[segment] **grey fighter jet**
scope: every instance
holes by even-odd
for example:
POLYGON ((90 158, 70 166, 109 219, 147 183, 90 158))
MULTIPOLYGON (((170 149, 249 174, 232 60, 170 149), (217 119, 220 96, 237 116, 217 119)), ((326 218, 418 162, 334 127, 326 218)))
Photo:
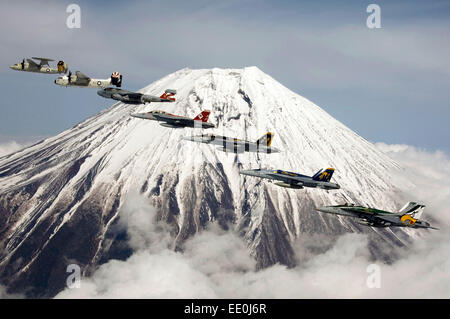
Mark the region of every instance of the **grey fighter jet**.
POLYGON ((280 170, 255 169, 251 170, 241 170, 240 174, 252 176, 274 180, 278 180, 275 185, 283 187, 297 189, 301 189, 305 187, 315 188, 319 188, 327 190, 334 189, 339 189, 340 187, 338 184, 330 182, 330 180, 334 172, 335 168, 328 168, 324 171, 321 169, 314 175, 312 177, 296 173, 280 170))
POLYGON ((397 212, 390 212, 367 207, 352 205, 354 204, 348 204, 332 206, 325 206, 316 208, 317 211, 336 215, 340 215, 358 218, 357 223, 365 226, 376 227, 391 227, 393 226, 398 227, 427 228, 436 229, 438 228, 431 227, 429 223, 419 219, 421 216, 425 206, 414 202, 410 202, 397 212))
POLYGON ((172 97, 176 94, 176 90, 167 89, 164 94, 159 97, 145 94, 141 93, 133 92, 111 87, 109 87, 102 90, 97 91, 97 94, 103 97, 108 98, 122 102, 126 104, 135 104, 133 105, 144 104, 154 102, 174 102, 176 98, 172 97))
POLYGON ((187 127, 198 128, 213 128, 216 126, 214 124, 207 122, 209 117, 210 111, 208 110, 203 111, 193 119, 189 118, 168 113, 163 111, 156 110, 145 113, 139 113, 131 114, 132 117, 151 120, 159 121, 161 126, 172 128, 183 128, 187 127))
POLYGON ((23 59, 21 63, 13 64, 15 65, 10 66, 11 69, 19 71, 39 73, 50 74, 56 74, 67 73, 68 67, 67 63, 63 61, 58 61, 57 68, 53 68, 49 66, 49 62, 54 60, 46 58, 32 57, 32 59, 23 59), (39 64, 32 60, 39 60, 39 64))
POLYGON ((184 140, 216 145, 221 146, 219 150, 224 152, 233 153, 237 154, 246 152, 269 153, 276 153, 280 151, 276 148, 270 146, 273 139, 274 133, 268 132, 255 142, 251 142, 235 138, 231 138, 223 136, 211 134, 199 135, 195 136, 183 137, 184 140))

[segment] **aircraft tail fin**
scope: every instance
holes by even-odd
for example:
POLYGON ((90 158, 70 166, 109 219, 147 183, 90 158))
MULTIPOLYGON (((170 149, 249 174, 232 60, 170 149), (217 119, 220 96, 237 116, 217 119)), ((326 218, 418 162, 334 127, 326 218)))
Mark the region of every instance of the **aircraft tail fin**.
POLYGON ((111 84, 117 87, 121 87, 122 83, 123 76, 118 72, 113 72, 111 75, 111 84))
POLYGON ((203 111, 198 115, 194 118, 194 121, 198 121, 207 122, 210 114, 210 111, 209 110, 205 110, 203 111))
POLYGON ((57 68, 59 73, 67 73, 68 69, 68 64, 61 60, 57 63, 57 68))
POLYGON ((421 216, 425 207, 425 205, 418 204, 417 202, 408 202, 399 210, 399 214, 405 215, 409 215, 414 218, 418 220, 421 216))
POLYGON ((329 182, 335 170, 334 168, 327 168, 324 172, 323 169, 319 170, 312 178, 313 180, 318 181, 329 182))
POLYGON ((258 139, 256 143, 260 145, 264 145, 268 147, 270 147, 271 144, 274 136, 274 133, 270 132, 268 132, 260 138, 258 139))
POLYGON ((168 89, 159 97, 162 99, 167 99, 173 101, 175 101, 175 99, 176 98, 172 97, 176 95, 176 90, 168 89))

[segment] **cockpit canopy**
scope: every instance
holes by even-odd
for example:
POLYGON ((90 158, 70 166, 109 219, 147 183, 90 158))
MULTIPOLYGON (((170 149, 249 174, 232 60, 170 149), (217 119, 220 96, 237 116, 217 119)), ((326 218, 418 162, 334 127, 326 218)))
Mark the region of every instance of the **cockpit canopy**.
POLYGON ((153 110, 155 111, 151 111, 151 113, 160 114, 167 114, 167 112, 159 110, 153 110))

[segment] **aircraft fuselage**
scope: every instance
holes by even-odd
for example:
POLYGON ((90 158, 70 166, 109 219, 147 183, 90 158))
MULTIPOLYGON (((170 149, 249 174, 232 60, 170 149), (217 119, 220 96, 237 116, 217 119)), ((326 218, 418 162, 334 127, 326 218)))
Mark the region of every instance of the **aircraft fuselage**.
POLYGON ((90 79, 89 81, 85 82, 77 82, 77 77, 73 75, 70 81, 68 76, 61 77, 55 80, 54 83, 61 86, 83 87, 92 88, 105 88, 110 86, 111 84, 111 79, 90 79))
POLYGON ((432 228, 428 222, 414 218, 407 214, 394 213, 362 206, 350 206, 344 205, 342 206, 325 206, 316 208, 317 211, 330 214, 339 215, 358 218, 357 223, 365 226, 376 227, 392 227, 390 226, 399 227, 422 228, 432 228))
POLYGON ((152 112, 131 114, 131 116, 138 118, 157 121, 164 122, 159 124, 162 126, 172 128, 183 128, 187 127, 196 128, 214 128, 215 126, 214 124, 206 122, 202 122, 201 120, 194 120, 190 118, 185 117, 167 113, 159 111, 150 111, 152 112))
POLYGON ((220 150, 224 152, 233 153, 253 152, 270 154, 271 153, 278 153, 279 151, 277 148, 268 146, 257 142, 253 142, 217 135, 207 134, 209 135, 193 136, 183 138, 183 139, 191 141, 221 146, 220 150))
POLYGON ((9 67, 13 70, 27 72, 39 73, 50 74, 56 74, 65 73, 63 72, 59 72, 57 68, 53 68, 48 66, 35 67, 31 67, 29 63, 25 62, 24 64, 20 63, 11 66, 9 67))
POLYGON ((339 189, 340 187, 338 184, 330 182, 313 180, 313 178, 305 175, 279 170, 270 170, 257 169, 253 170, 243 170, 239 173, 246 175, 280 181, 275 183, 275 185, 287 188, 300 189, 305 187, 314 188, 319 188, 327 190, 334 189, 339 189))

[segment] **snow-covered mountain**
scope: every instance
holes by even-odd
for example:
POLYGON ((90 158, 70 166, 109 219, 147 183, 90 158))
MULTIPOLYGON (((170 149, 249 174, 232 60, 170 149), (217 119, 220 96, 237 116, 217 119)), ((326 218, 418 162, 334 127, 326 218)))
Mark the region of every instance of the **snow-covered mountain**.
POLYGON ((127 193, 142 193, 156 209, 158 217, 173 226, 174 247, 181 247, 185 239, 199 231, 211 221, 216 221, 223 226, 236 228, 247 241, 250 253, 257 259, 258 268, 280 263, 291 266, 295 263, 292 246, 301 235, 319 233, 332 237, 347 232, 366 232, 370 234, 372 255, 381 258, 388 245, 401 245, 408 237, 402 230, 373 229, 358 225, 349 219, 323 215, 313 210, 314 206, 340 203, 347 201, 393 210, 399 207, 398 193, 388 172, 398 169, 398 165, 369 143, 310 101, 291 91, 254 66, 242 69, 182 69, 163 78, 142 89, 143 93, 159 95, 167 88, 178 90, 177 102, 134 106, 118 103, 68 130, 0 160, 0 282, 15 291, 28 290, 31 296, 52 296, 65 287, 66 266, 71 263, 79 263, 86 274, 110 258, 126 258, 128 250, 120 245, 122 234, 112 231, 127 193), (194 117, 204 109, 211 109, 210 121, 218 127, 204 132, 251 140, 255 140, 268 131, 276 133, 272 145, 283 151, 277 154, 231 154, 218 151, 213 146, 185 141, 181 137, 202 133, 197 129, 169 129, 154 122, 129 117, 130 113, 154 110, 160 109, 176 114, 194 117), (266 180, 238 175, 240 169, 261 168, 283 169, 313 175, 319 168, 336 167, 333 180, 341 185, 341 189, 329 192, 318 189, 297 190, 281 188, 266 180))

